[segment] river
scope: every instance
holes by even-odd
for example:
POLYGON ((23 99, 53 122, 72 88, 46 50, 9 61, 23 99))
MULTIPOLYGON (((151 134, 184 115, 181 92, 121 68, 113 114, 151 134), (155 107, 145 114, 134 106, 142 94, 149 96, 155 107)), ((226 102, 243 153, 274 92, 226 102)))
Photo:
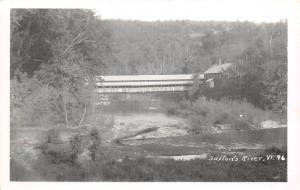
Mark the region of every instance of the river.
POLYGON ((271 148, 278 148, 286 150, 287 142, 287 127, 265 129, 246 131, 229 131, 218 134, 208 134, 192 135, 188 133, 190 127, 189 122, 186 118, 182 118, 177 116, 170 116, 164 113, 161 108, 153 109, 150 105, 148 108, 138 105, 135 106, 138 107, 138 111, 133 108, 126 110, 109 112, 114 118, 113 134, 115 139, 116 138, 132 134, 145 129, 155 127, 159 129, 122 140, 120 147, 115 149, 123 151, 127 151, 126 155, 132 156, 130 154, 143 156, 179 159, 205 158, 208 153, 216 152, 227 153, 241 153, 252 151, 262 151, 271 148))

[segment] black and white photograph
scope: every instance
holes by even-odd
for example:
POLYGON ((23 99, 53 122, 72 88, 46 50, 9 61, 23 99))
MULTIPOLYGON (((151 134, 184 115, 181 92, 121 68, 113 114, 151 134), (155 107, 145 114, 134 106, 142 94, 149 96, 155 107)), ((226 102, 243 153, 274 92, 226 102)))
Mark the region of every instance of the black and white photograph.
POLYGON ((118 1, 119 8, 115 10, 101 7, 63 8, 10 8, 9 30, 9 96, 9 181, 14 182, 216 182, 287 182, 289 157, 288 150, 288 31, 289 19, 282 14, 274 14, 282 9, 275 5, 265 12, 258 4, 238 10, 239 17, 234 17, 232 4, 227 5, 226 1, 210 4, 205 1, 160 1, 152 0, 134 4, 128 4, 118 1))

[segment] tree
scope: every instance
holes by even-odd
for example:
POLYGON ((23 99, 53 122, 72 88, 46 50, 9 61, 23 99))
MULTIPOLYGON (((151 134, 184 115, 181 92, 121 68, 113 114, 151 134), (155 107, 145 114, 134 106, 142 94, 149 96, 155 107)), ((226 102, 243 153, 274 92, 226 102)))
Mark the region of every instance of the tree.
MULTIPOLYGON (((59 115, 64 116, 64 120, 67 125, 82 125, 88 111, 93 105, 91 96, 94 94, 94 78, 101 73, 105 61, 109 62, 108 32, 102 26, 102 22, 89 10, 38 9, 32 10, 14 9, 12 12, 12 34, 11 65, 12 71, 11 78, 19 83, 24 83, 16 72, 27 73, 29 81, 37 81, 39 85, 34 89, 21 89, 25 92, 28 92, 27 99, 31 96, 35 97, 42 92, 44 92, 40 98, 35 98, 41 101, 39 105, 49 105, 50 111, 59 115)), ((33 111, 33 113, 42 113, 39 111, 33 111)))

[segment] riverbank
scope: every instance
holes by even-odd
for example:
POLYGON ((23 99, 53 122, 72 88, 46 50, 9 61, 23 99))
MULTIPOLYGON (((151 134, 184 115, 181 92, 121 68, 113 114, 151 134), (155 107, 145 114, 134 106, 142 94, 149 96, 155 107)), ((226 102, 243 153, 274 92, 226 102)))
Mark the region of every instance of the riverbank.
MULTIPOLYGON (((286 181, 287 163, 286 161, 279 161, 275 160, 267 162, 244 162, 240 161, 236 162, 225 162, 205 160, 197 159, 186 161, 168 159, 164 160, 156 160, 144 158, 139 158, 135 160, 126 159, 122 162, 111 162, 102 168, 100 176, 102 181, 187 181, 204 182, 212 181, 219 182, 242 181, 254 182, 279 181, 283 182, 286 181)), ((89 178, 88 181, 98 181, 100 178, 89 178)))
POLYGON ((12 181, 34 180, 49 181, 101 181, 286 181, 286 167, 287 163, 286 142, 286 128, 275 128, 250 131, 240 131, 218 134, 190 135, 144 139, 144 140, 132 139, 120 142, 124 144, 104 143, 99 147, 99 151, 103 152, 106 157, 93 160, 84 152, 78 157, 74 163, 62 162, 52 163, 42 154, 41 150, 36 148, 38 141, 32 141, 38 139, 39 135, 43 134, 46 130, 33 129, 22 129, 19 134, 15 133, 15 139, 11 142, 12 172, 12 181), (30 175, 20 175, 18 174, 30 171, 30 175))
POLYGON ((147 181, 162 181, 164 182, 173 181, 205 182, 213 181, 216 182, 275 182, 287 182, 287 160, 277 159, 276 153, 268 153, 265 157, 272 155, 274 155, 275 159, 264 161, 254 161, 249 159, 245 161, 241 160, 235 161, 232 156, 230 161, 223 159, 195 159, 187 161, 170 159, 163 159, 139 157, 135 159, 130 159, 126 157, 121 161, 112 160, 98 161, 91 161, 84 164, 71 164, 67 163, 53 164, 40 157, 39 164, 34 167, 35 171, 35 174, 30 174, 33 178, 28 178, 29 176, 20 176, 20 169, 16 171, 12 169, 12 181, 29 181, 33 180, 46 181, 126 181, 134 182, 147 181), (19 179, 15 177, 19 175, 19 179), (38 176, 39 178, 33 177, 38 176))
MULTIPOLYGON (((103 142, 93 150, 99 155, 103 155, 94 160, 91 159, 90 143, 83 143, 76 158, 71 162, 60 160, 60 156, 54 156, 55 163, 48 159, 43 152, 41 145, 45 140, 48 130, 55 129, 62 133, 59 136, 66 140, 69 137, 83 133, 87 140, 90 128, 72 129, 63 126, 49 127, 33 127, 13 128, 11 135, 12 180, 19 181, 27 180, 58 181, 166 181, 267 181, 286 181, 286 166, 287 160, 272 160, 255 162, 243 161, 243 157, 250 158, 272 155, 286 158, 287 142, 287 127, 282 127, 278 125, 274 128, 268 126, 276 126, 271 122, 266 122, 268 127, 249 130, 221 130, 221 132, 193 134, 189 132, 190 124, 186 118, 177 116, 171 116, 158 110, 146 112, 110 113, 95 115, 101 122, 94 124, 103 142), (17 174, 29 172, 32 173, 25 178, 17 174), (228 160, 238 158, 236 162, 228 162, 228 160), (260 171, 259 178, 256 177, 255 171, 260 171), (236 175, 229 174, 235 171, 236 175), (276 174, 279 170, 280 175, 276 174)), ((57 149, 60 155, 60 145, 51 145, 50 147, 57 149)))

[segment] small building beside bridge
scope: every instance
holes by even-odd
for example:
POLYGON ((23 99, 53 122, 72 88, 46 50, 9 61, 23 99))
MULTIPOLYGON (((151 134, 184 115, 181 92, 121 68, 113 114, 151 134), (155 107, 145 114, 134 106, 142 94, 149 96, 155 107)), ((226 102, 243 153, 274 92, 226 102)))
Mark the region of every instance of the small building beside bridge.
POLYGON ((220 64, 212 65, 208 70, 204 72, 204 77, 205 83, 208 88, 214 88, 218 79, 226 78, 228 77, 230 73, 228 72, 231 68, 232 70, 234 65, 233 63, 223 63, 225 64, 220 64))

